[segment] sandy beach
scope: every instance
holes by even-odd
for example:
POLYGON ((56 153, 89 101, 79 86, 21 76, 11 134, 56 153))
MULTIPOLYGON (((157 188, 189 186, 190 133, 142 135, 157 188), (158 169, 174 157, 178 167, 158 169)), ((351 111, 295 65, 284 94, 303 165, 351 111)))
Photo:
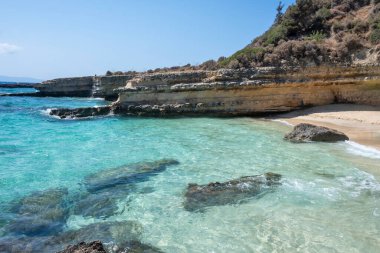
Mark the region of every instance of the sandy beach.
POLYGON ((328 127, 344 132, 350 139, 352 141, 380 150, 380 107, 346 104, 338 104, 334 105, 320 106, 288 113, 277 116, 275 119, 283 121, 289 124, 295 125, 301 123, 308 123, 328 127))

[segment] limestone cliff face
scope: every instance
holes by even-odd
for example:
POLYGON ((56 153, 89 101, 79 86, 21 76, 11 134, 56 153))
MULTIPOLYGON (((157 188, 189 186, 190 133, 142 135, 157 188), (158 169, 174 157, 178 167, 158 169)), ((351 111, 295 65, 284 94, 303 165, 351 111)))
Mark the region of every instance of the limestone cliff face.
POLYGON ((147 116, 174 116, 179 115, 200 116, 204 115, 219 116, 241 116, 285 112, 306 107, 324 105, 335 103, 351 103, 371 105, 380 105, 380 67, 325 67, 293 69, 268 68, 241 69, 237 70, 225 69, 213 71, 185 71, 158 73, 140 73, 136 75, 89 77, 69 79, 58 79, 43 83, 42 93, 49 94, 71 94, 87 96, 108 97, 119 97, 110 107, 101 112, 93 109, 76 111, 68 109, 61 112, 57 110, 53 114, 60 117, 83 117, 101 115, 112 113, 147 116))
POLYGON ((62 78, 50 80, 41 83, 36 85, 35 88, 39 91, 41 95, 52 96, 63 96, 86 97, 91 97, 92 93, 93 82, 92 77, 79 77, 77 78, 62 78))
POLYGON ((102 97, 111 100, 116 100, 118 96, 118 95, 114 90, 118 88, 126 86, 127 82, 128 82, 136 76, 134 75, 121 75, 117 76, 97 76, 93 78, 93 83, 92 96, 97 97, 102 97))
POLYGON ((266 68, 246 71, 250 73, 242 78, 241 73, 232 78, 230 70, 213 72, 213 77, 209 71, 208 76, 199 83, 185 83, 170 85, 145 86, 144 82, 137 83, 133 88, 129 86, 124 89, 119 89, 119 98, 113 106, 117 112, 122 113, 152 116, 186 115, 208 115, 231 116, 253 115, 277 112, 284 112, 310 106, 325 105, 335 103, 350 103, 374 105, 380 105, 380 73, 378 68, 355 69, 335 69, 328 72, 324 70, 314 70, 289 72, 266 68))
POLYGON ((60 97, 60 96, 83 97, 99 97, 114 100, 117 98, 117 93, 114 92, 115 89, 125 86, 128 81, 135 77, 132 75, 122 75, 120 76, 97 76, 65 78, 61 78, 57 79, 49 80, 35 86, 35 88, 41 93, 38 95, 49 96, 55 96, 60 97))

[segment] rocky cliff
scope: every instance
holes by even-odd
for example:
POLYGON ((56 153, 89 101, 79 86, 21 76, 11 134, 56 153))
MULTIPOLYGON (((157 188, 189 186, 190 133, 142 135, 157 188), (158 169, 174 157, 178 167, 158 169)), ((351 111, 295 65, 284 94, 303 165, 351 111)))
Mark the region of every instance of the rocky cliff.
POLYGON ((117 97, 117 93, 114 92, 114 89, 124 87, 128 81, 135 77, 133 75, 122 75, 118 76, 92 76, 84 77, 62 78, 50 80, 43 82, 34 86, 39 91, 38 96, 49 96, 60 97, 64 96, 79 97, 96 97, 105 98, 108 100, 115 100, 117 97))
MULTIPOLYGON (((115 90, 119 95, 118 100, 109 109, 105 109, 98 115, 103 115, 110 112, 129 115, 152 116, 176 116, 180 115, 197 116, 209 115, 214 116, 241 116, 285 112, 306 107, 336 103, 352 103, 374 105, 380 105, 380 67, 330 68, 320 68, 293 69, 271 68, 239 69, 240 70, 223 69, 215 71, 198 71, 150 74, 146 76, 137 76, 129 81, 126 86, 115 90)), ((68 117, 79 117, 96 116, 100 110, 96 109, 68 110, 52 110, 52 115, 68 117)))
POLYGON ((345 69, 335 68, 329 75, 326 71, 321 78, 322 72, 318 73, 317 69, 301 72, 286 72, 268 68, 246 71, 247 77, 241 78, 243 74, 228 70, 220 70, 201 82, 197 83, 185 83, 149 88, 142 83, 133 88, 128 87, 120 90, 119 98, 114 105, 119 111, 133 114, 159 116, 184 114, 195 115, 208 115, 231 116, 253 115, 277 112, 284 112, 306 107, 336 103, 351 103, 375 105, 380 105, 380 73, 379 68, 345 69), (231 77, 231 73, 237 74, 235 79, 231 77))
POLYGON ((62 96, 85 97, 90 97, 92 94, 93 81, 93 77, 88 76, 88 77, 61 78, 57 79, 49 80, 36 85, 35 88, 39 91, 40 95, 51 96, 62 96))

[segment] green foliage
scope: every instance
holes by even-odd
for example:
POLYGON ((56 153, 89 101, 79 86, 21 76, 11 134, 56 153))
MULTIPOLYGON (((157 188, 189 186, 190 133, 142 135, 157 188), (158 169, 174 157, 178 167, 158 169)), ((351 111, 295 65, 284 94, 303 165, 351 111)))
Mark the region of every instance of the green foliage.
POLYGON ((229 57, 221 60, 219 61, 218 62, 220 66, 225 67, 231 62, 235 60, 241 61, 242 59, 250 61, 257 60, 262 57, 262 56, 265 52, 265 49, 261 47, 257 47, 253 48, 249 47, 247 47, 243 49, 236 52, 236 53, 229 57))
POLYGON ((332 15, 331 12, 328 8, 324 7, 323 7, 316 12, 316 17, 321 19, 325 20, 329 19, 332 15))
POLYGON ((376 29, 372 31, 370 36, 370 40, 373 44, 377 44, 380 43, 380 28, 378 29, 376 29))
POLYGON ((315 31, 306 38, 309 40, 313 40, 319 42, 325 39, 326 39, 327 35, 326 37, 326 34, 321 31, 315 31))
POLYGON ((267 46, 273 44, 273 45, 277 45, 278 42, 283 39, 285 40, 287 37, 287 29, 284 25, 280 24, 275 26, 274 26, 267 31, 262 37, 263 42, 263 46, 267 46))

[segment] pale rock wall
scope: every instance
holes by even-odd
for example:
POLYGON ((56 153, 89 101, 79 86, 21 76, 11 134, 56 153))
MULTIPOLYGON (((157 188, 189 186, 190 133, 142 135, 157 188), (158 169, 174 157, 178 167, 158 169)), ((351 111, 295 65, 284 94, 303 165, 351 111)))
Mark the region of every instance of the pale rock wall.
POLYGON ((121 112, 129 112, 132 110, 140 110, 142 115, 146 114, 159 115, 177 114, 208 115, 206 114, 231 116, 264 114, 278 112, 285 112, 311 106, 325 105, 335 103, 352 103, 374 105, 380 105, 380 80, 369 80, 371 81, 329 82, 308 82, 304 83, 268 84, 236 88, 217 88, 213 89, 209 87, 202 90, 170 90, 155 92, 157 91, 129 91, 121 92, 118 101, 113 105, 121 112))
POLYGON ((63 96, 86 97, 90 97, 92 94, 93 81, 91 76, 86 77, 62 78, 57 79, 49 80, 36 85, 35 87, 42 95, 51 96, 63 96))
POLYGON ((92 96, 97 97, 104 97, 104 98, 112 100, 112 99, 116 99, 118 95, 114 90, 118 88, 126 86, 127 82, 134 78, 136 76, 134 75, 117 75, 115 76, 97 76, 93 78, 93 92, 92 96))

